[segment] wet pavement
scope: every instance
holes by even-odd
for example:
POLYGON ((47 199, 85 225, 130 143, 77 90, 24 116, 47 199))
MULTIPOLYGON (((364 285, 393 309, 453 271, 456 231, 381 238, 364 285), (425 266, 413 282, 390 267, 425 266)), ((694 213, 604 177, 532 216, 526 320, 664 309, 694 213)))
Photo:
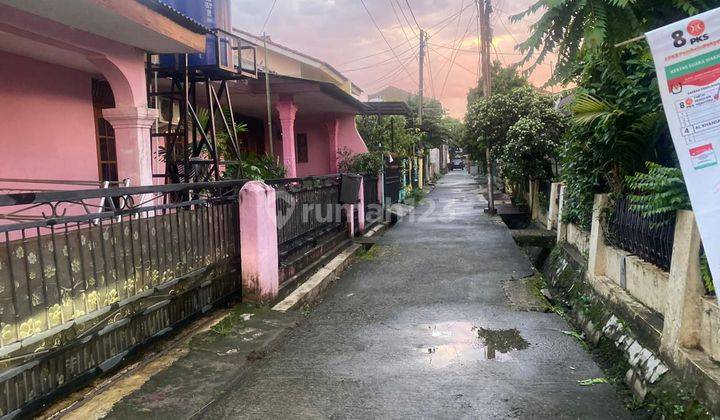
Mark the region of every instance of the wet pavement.
POLYGON ((385 234, 372 258, 364 258, 347 270, 321 303, 266 356, 253 362, 246 375, 202 412, 208 418, 629 418, 612 385, 580 386, 577 381, 604 376, 590 356, 575 339, 561 332, 570 328, 558 314, 514 310, 503 292, 503 281, 520 278, 533 274, 527 258, 520 252, 503 223, 483 214, 484 203, 469 175, 455 171, 445 176, 428 198, 411 216, 415 220, 404 220, 385 234))

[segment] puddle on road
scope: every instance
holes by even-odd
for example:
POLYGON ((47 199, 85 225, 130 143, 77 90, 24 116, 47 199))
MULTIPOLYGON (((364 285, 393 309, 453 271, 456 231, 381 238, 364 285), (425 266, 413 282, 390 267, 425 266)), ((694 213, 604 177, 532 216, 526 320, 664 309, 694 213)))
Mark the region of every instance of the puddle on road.
POLYGON ((422 359, 435 368, 444 368, 456 363, 472 362, 487 360, 493 360, 502 362, 512 360, 512 352, 527 349, 530 345, 525 339, 521 337, 517 329, 499 330, 484 329, 467 322, 450 322, 420 326, 425 332, 430 334, 432 344, 419 347, 418 351, 423 354, 422 359))

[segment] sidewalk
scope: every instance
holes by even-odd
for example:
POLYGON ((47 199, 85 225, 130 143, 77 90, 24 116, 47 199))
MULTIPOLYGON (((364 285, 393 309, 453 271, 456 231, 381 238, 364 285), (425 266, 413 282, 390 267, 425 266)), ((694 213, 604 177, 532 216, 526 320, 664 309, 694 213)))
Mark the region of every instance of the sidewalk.
POLYGON ((471 178, 463 173, 449 173, 428 197, 432 202, 416 208, 416 220, 403 221, 385 235, 377 249, 345 272, 318 307, 282 340, 277 349, 255 363, 243 377, 199 413, 207 418, 367 418, 371 417, 478 418, 629 418, 611 384, 580 387, 577 381, 604 376, 576 339, 561 332, 571 328, 556 314, 517 311, 509 305, 501 284, 505 280, 522 278, 532 273, 528 260, 515 245, 507 228, 498 220, 485 216, 482 211, 484 205, 471 178))

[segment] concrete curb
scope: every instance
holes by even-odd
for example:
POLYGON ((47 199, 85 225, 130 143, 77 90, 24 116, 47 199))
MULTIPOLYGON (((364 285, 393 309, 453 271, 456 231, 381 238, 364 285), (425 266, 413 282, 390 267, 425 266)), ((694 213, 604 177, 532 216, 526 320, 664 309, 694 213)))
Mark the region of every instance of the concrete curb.
MULTIPOLYGON (((338 275, 348 267, 352 261, 352 257, 356 255, 364 246, 356 243, 344 250, 315 273, 284 299, 273 307, 272 310, 284 312, 301 308, 304 304, 316 301, 329 286, 334 282, 338 275)), ((387 224, 381 223, 371 229, 362 236, 368 238, 381 235, 387 228, 387 224)))

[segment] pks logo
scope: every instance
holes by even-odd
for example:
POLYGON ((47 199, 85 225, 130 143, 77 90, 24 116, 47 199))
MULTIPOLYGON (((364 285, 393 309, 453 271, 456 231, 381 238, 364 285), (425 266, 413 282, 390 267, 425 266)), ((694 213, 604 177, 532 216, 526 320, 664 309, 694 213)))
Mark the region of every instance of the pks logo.
MULTIPOLYGON (((703 42, 709 39, 709 35, 705 33, 706 29, 706 24, 701 20, 697 19, 690 22, 687 27, 687 32, 690 36, 689 43, 692 45, 703 42)), ((673 40, 673 44, 677 49, 687 45, 688 41, 684 31, 679 30, 672 33, 671 36, 673 40)))

